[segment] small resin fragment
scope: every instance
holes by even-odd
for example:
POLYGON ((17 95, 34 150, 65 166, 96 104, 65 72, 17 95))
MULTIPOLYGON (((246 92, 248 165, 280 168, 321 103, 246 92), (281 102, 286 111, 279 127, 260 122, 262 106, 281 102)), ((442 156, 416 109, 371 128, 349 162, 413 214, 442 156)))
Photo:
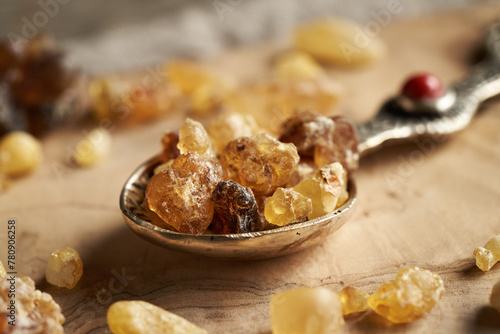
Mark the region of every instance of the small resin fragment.
POLYGON ((355 171, 358 167, 359 160, 358 147, 359 142, 356 128, 353 122, 343 116, 336 116, 332 118, 335 124, 335 129, 332 136, 329 137, 327 141, 320 142, 315 146, 314 153, 314 160, 317 166, 319 167, 336 162, 340 162, 349 173, 355 171))
POLYGON ((180 155, 180 152, 177 146, 179 141, 179 137, 177 133, 172 131, 168 131, 164 133, 164 134, 161 141, 162 146, 161 159, 162 162, 167 162, 172 159, 174 159, 180 155))
POLYGON ((2 262, 0 260, 0 279, 6 276, 6 271, 4 266, 2 262))
POLYGON ((179 130, 179 141, 177 146, 181 154, 189 152, 193 152, 197 153, 201 156, 206 155, 213 155, 213 146, 212 141, 207 132, 201 123, 193 120, 189 118, 187 118, 179 130))
POLYGON ((375 36, 368 37, 364 32, 362 28, 351 22, 338 19, 329 18, 314 21, 303 25, 296 28, 294 32, 294 44, 296 48, 309 54, 318 60, 329 63, 339 65, 360 65, 372 63, 382 58, 386 53, 386 46, 380 39, 375 36))
POLYGON ((172 334, 206 334, 207 332, 181 317, 152 304, 142 301, 119 301, 110 306, 107 313, 107 323, 112 333, 117 334, 141 334, 145 333, 172 334))
POLYGON ((308 217, 312 219, 322 216, 331 212, 336 208, 344 204, 347 200, 349 196, 347 189, 347 173, 340 163, 337 162, 332 164, 324 166, 316 171, 310 176, 302 181, 293 188, 296 191, 312 200, 313 211, 308 217))
POLYGON ((487 271, 491 269, 500 259, 500 235, 497 235, 489 240, 483 247, 477 247, 474 251, 474 255, 476 262, 477 267, 483 271, 487 271))
POLYGON ((87 134, 87 136, 78 143, 74 152, 73 157, 76 163, 80 166, 85 167, 89 167, 93 166, 98 163, 109 154, 111 146, 111 136, 108 131, 102 128, 96 128, 87 134))
POLYGON ((279 187, 274 193, 266 202, 265 209, 265 216, 268 222, 274 225, 280 226, 284 226, 292 223, 305 221, 313 209, 311 199, 304 196, 290 188, 283 188, 279 187))
POLYGON ((179 60, 169 62, 166 66, 169 80, 183 95, 189 99, 191 110, 197 113, 204 114, 209 113, 215 110, 220 106, 224 96, 233 87, 233 82, 229 77, 211 70, 200 64, 191 61, 179 60))
POLYGON ((342 290, 338 292, 338 294, 342 307, 342 313, 345 315, 358 312, 363 312, 369 309, 368 302, 367 304, 367 299, 369 295, 365 292, 359 289, 349 286, 345 286, 342 290))
POLYGON ((495 308, 499 313, 500 311, 500 281, 493 286, 492 291, 490 297, 490 305, 495 308))
POLYGON ((92 80, 88 87, 91 106, 94 117, 98 119, 117 119, 121 122, 126 123, 133 123, 149 121, 169 113, 177 107, 179 103, 179 92, 168 83, 162 80, 156 81, 152 83, 145 84, 139 80, 116 77, 104 77, 92 80))
POLYGON ((385 283, 372 295, 368 299, 368 304, 375 312, 394 323, 407 323, 418 319, 425 313, 429 312, 441 298, 444 292, 443 281, 438 275, 426 270, 415 267, 401 269, 396 276, 394 281, 385 283))
POLYGON ((335 126, 335 124, 332 119, 311 111, 306 110, 298 112, 293 116, 287 119, 282 125, 281 134, 279 138, 280 141, 294 144, 297 148, 298 153, 303 157, 313 157, 315 146, 321 143, 332 143, 335 126))
POLYGON ((214 215, 211 227, 212 232, 218 234, 244 233, 253 231, 259 222, 260 218, 255 198, 250 188, 244 187, 233 181, 220 181, 214 191, 211 198, 214 203, 214 215))
POLYGON ((241 137, 247 137, 259 134, 261 132, 255 120, 251 115, 232 112, 225 112, 212 120, 207 127, 208 133, 213 140, 219 152, 231 141, 241 137))
POLYGON ((228 95, 225 100, 226 105, 233 110, 245 114, 251 114, 255 119, 260 127, 273 134, 279 134, 281 123, 287 118, 295 114, 296 110, 314 110, 321 114, 331 114, 338 101, 341 92, 341 88, 339 84, 327 77, 322 77, 317 78, 289 80, 276 78, 271 80, 259 82, 248 86, 244 86, 228 95))
POLYGON ((200 234, 204 232, 212 221, 214 209, 214 204, 210 198, 212 193, 222 176, 222 171, 217 159, 210 157, 202 157, 195 153, 189 152, 176 158, 170 167, 151 178, 146 189, 146 197, 149 203, 149 208, 167 223, 181 233, 200 234))
POLYGON ((31 172, 41 164, 43 157, 42 148, 40 142, 33 136, 25 132, 10 132, 0 140, 0 172, 10 176, 19 176, 31 172))
POLYGON ((77 251, 71 248, 67 247, 66 248, 58 250, 52 253, 47 265, 46 274, 46 278, 49 283, 56 286, 70 289, 74 288, 80 279, 83 273, 83 264, 77 251))
POLYGON ((62 325, 65 320, 60 307, 49 294, 35 289, 35 285, 32 279, 28 277, 15 277, 15 281, 8 278, 0 280, 0 333, 40 333, 63 334, 64 330, 62 325), (9 308, 13 299, 9 296, 12 285, 15 285, 15 316, 9 319, 10 313, 9 308), (7 322, 12 320, 15 320, 15 328, 7 322))
POLYGON ((260 134, 253 137, 244 137, 231 141, 221 153, 221 163, 223 167, 228 173, 230 179, 234 180, 244 186, 248 186, 258 195, 270 194, 279 187, 286 184, 295 170, 299 161, 299 157, 296 148, 293 144, 288 144, 282 143, 267 134, 260 134))
POLYGON ((342 315, 341 304, 337 294, 326 288, 322 287, 318 287, 312 288, 306 287, 286 291, 278 293, 272 296, 270 304, 270 313, 272 329, 273 334, 332 334, 339 333, 344 325, 344 320, 342 315))
POLYGON ((476 260, 476 265, 480 270, 485 271, 489 271, 498 261, 498 260, 494 255, 492 251, 483 247, 478 247, 474 249, 474 253, 473 253, 476 260))
POLYGON ((323 74, 324 72, 320 65, 308 54, 303 52, 297 51, 288 52, 278 57, 275 64, 275 72, 277 77, 288 79, 292 79, 315 78, 323 74))

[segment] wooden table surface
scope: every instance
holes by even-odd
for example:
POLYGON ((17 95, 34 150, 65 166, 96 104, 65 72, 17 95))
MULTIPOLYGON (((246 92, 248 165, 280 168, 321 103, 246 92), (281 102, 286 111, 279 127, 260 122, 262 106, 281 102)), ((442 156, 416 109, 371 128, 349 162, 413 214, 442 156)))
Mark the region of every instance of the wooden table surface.
MULTIPOLYGON (((386 149, 364 159, 357 175, 358 207, 351 221, 320 245, 299 253, 266 261, 243 262, 204 258, 166 250, 148 243, 134 235, 123 222, 118 205, 118 196, 124 182, 137 165, 159 151, 159 137, 164 129, 178 127, 183 118, 182 113, 149 125, 125 128, 115 125, 112 152, 103 163, 92 169, 63 168, 60 174, 54 168, 65 166, 68 153, 93 125, 87 124, 54 132, 43 140, 45 159, 44 165, 31 176, 17 180, 9 190, 0 197, 0 216, 2 220, 0 259, 6 261, 6 225, 9 217, 17 220, 18 272, 35 278, 38 288, 50 293, 61 306, 66 317, 66 333, 108 333, 105 317, 108 306, 118 300, 145 300, 180 315, 213 333, 270 333, 269 302, 271 295, 282 290, 303 286, 325 286, 337 291, 348 284, 373 293, 383 281, 392 280, 399 268, 416 265, 439 273, 444 280, 446 291, 443 298, 431 312, 416 322, 403 325, 390 325, 372 312, 348 317, 344 333, 484 333, 500 331, 500 314, 487 305, 493 283, 500 280, 500 264, 485 274, 475 267, 472 251, 500 231, 500 175, 500 102, 489 101, 466 130, 448 139, 407 144, 386 149), (84 275, 75 289, 67 290, 50 286, 44 279, 45 266, 52 250, 70 246, 80 251, 84 265, 84 275)), ((330 74, 340 82, 345 90, 338 110, 359 122, 371 118, 383 100, 396 92, 401 81, 410 73, 423 70, 435 73, 449 84, 466 72, 481 41, 484 28, 498 16, 500 6, 491 4, 451 13, 442 13, 416 19, 393 22, 380 33, 390 47, 389 57, 372 67, 358 70, 331 69, 330 74)), ((269 60, 281 46, 273 45, 229 51, 207 61, 226 69, 243 79, 251 79, 269 72, 269 60)))

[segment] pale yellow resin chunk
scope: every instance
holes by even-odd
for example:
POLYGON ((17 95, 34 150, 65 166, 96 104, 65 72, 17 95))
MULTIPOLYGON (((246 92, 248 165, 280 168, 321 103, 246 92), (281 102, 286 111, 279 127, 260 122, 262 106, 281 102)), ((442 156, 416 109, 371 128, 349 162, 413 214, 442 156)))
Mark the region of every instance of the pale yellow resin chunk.
POLYGON ((46 278, 49 283, 56 286, 70 289, 74 288, 80 279, 83 273, 83 264, 78 253, 73 248, 66 247, 66 248, 58 250, 52 253, 47 265, 46 274, 46 278))
POLYGON ((10 176, 19 176, 31 172, 41 164, 43 157, 42 147, 39 141, 31 135, 25 132, 12 132, 5 135, 0 141, 0 172, 10 176))
POLYGON ((312 200, 289 188, 278 188, 270 198, 266 200, 265 209, 265 217, 269 223, 279 226, 284 226, 296 222, 306 221, 307 217, 312 211, 312 200))
POLYGON ((109 154, 111 147, 111 136, 108 131, 102 128, 96 128, 88 133, 77 145, 74 153, 73 157, 75 161, 79 166, 86 167, 90 167, 95 165, 103 159, 109 154))
POLYGON ((299 183, 293 189, 312 200, 313 212, 308 216, 311 220, 329 213, 346 202, 349 196, 347 190, 347 173, 340 163, 337 162, 323 167, 317 170, 310 176, 299 183))
POLYGON ((477 267, 483 271, 487 271, 491 269, 500 259, 500 235, 497 235, 489 240, 483 247, 479 247, 475 248, 474 253, 473 253, 476 260, 477 267))
POLYGON ((332 334, 339 333, 344 325, 344 321, 341 308, 341 304, 336 293, 324 287, 316 287, 314 288, 306 287, 286 291, 273 295, 270 304, 270 313, 272 329, 272 334, 332 334))
POLYGON ((142 301, 120 301, 111 305, 107 313, 107 319, 108 325, 112 333, 117 334, 143 334, 147 333, 164 334, 206 334, 206 331, 189 322, 185 319, 152 304, 142 301))
POLYGON ((437 275, 428 270, 421 269, 417 267, 404 268, 399 271, 394 281, 385 283, 372 295, 368 299, 369 306, 377 313, 394 323, 407 323, 418 319, 425 313, 430 311, 441 298, 444 292, 444 287, 442 279, 437 275))
POLYGON ((314 21, 303 25, 296 28, 294 32, 294 44, 297 49, 308 53, 317 59, 326 62, 339 65, 359 65, 368 64, 380 59, 386 54, 386 46, 376 35, 368 36, 363 28, 351 22, 344 20, 329 18, 314 21))
POLYGON ((342 307, 342 311, 344 315, 347 315, 353 313, 359 312, 363 312, 369 309, 368 303, 367 302, 368 294, 362 290, 349 286, 347 286, 337 293, 338 294, 342 307))

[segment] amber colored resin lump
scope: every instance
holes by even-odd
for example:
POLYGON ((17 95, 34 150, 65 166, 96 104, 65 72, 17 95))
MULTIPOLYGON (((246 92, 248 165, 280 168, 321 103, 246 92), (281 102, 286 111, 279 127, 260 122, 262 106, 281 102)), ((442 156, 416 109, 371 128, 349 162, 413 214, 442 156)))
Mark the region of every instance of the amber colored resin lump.
POLYGON ((207 334, 207 332, 181 317, 154 305, 143 301, 120 301, 111 305, 107 313, 107 319, 108 325, 112 333, 117 334, 141 334, 145 333, 184 334, 207 334))
POLYGON ((40 333, 63 334, 64 330, 62 325, 65 320, 60 307, 49 294, 40 291, 35 289, 35 285, 32 279, 28 277, 16 277, 15 282, 15 305, 16 309, 15 320, 16 327, 13 327, 6 322, 12 320, 8 318, 11 298, 8 296, 11 288, 11 282, 6 278, 0 280, 0 333, 40 333))
POLYGON ((212 220, 214 209, 214 205, 210 198, 213 191, 221 178, 222 172, 217 159, 210 157, 201 157, 196 153, 188 152, 176 158, 171 166, 155 175, 150 179, 146 191, 146 195, 151 211, 155 212, 158 216, 178 231, 183 233, 200 234, 206 230, 212 220))
POLYGON ((426 270, 415 267, 410 268, 404 268, 399 271, 394 281, 385 283, 372 295, 368 299, 368 304, 375 312, 391 321, 395 323, 404 323, 413 321, 419 318, 425 313, 430 311, 440 299, 444 292, 443 281, 438 275, 426 270))
POLYGON ((282 124, 281 133, 278 140, 295 144, 301 157, 313 158, 316 165, 319 167, 335 162, 339 162, 350 172, 355 171, 358 166, 359 157, 358 150, 358 135, 354 124, 347 118, 342 116, 326 117, 311 111, 299 111, 293 116, 289 118, 282 124))
POLYGON ((345 315, 358 312, 363 312, 369 309, 369 306, 367 302, 368 297, 367 293, 359 289, 350 286, 346 286, 346 287, 339 291, 338 294, 342 307, 342 313, 345 315))
POLYGON ((179 140, 177 146, 181 154, 189 152, 195 152, 202 156, 203 155, 213 155, 213 145, 212 141, 207 132, 201 123, 193 120, 189 118, 187 118, 179 130, 179 140))
POLYGON ((474 254, 476 261, 477 267, 483 271, 487 271, 491 269, 500 259, 500 235, 491 238, 483 247, 478 247, 474 250, 474 254))
POLYGON ((279 226, 284 226, 296 222, 301 222, 307 220, 308 215, 310 215, 312 211, 312 202, 310 198, 304 196, 290 188, 279 188, 274 192, 273 196, 267 199, 265 206, 265 217, 269 223, 279 226))
POLYGON ((314 172, 313 174, 296 185, 293 189, 304 196, 310 198, 312 201, 313 212, 308 216, 310 220, 329 213, 346 202, 348 198, 347 185, 347 173, 340 163, 337 162, 323 167, 314 172))
POLYGON ((83 264, 78 253, 73 248, 66 247, 66 248, 58 250, 52 253, 47 265, 46 272, 46 278, 49 283, 53 285, 70 289, 74 288, 80 279, 83 273, 83 264))
POLYGON ((318 287, 312 288, 306 287, 286 291, 275 294, 271 299, 270 306, 270 313, 272 329, 273 334, 332 334, 339 333, 344 325, 344 321, 341 308, 341 304, 336 293, 324 287, 318 287))
POLYGON ((243 137, 230 142, 221 153, 221 164, 229 172, 229 178, 241 184, 241 185, 250 187, 256 194, 260 195, 273 193, 277 188, 286 184, 295 170, 299 161, 296 147, 292 144, 281 143, 272 137, 266 134, 259 134, 258 136, 252 137, 243 137))

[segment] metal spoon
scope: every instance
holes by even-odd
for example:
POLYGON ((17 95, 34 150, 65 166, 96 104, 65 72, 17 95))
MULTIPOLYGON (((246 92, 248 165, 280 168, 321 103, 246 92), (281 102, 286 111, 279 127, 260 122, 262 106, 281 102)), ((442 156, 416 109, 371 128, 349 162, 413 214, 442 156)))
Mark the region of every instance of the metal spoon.
MULTIPOLYGON (((256 259, 271 258, 299 251, 318 243, 341 227, 350 217, 356 204, 356 188, 354 179, 349 181, 348 189, 350 196, 345 204, 330 214, 308 221, 261 232, 219 235, 194 235, 184 234, 158 227, 150 223, 142 204, 149 177, 157 161, 155 157, 140 165, 127 181, 120 195, 120 206, 124 220, 134 233, 145 239, 166 248, 206 256, 239 259, 256 259)), ((500 93, 500 22, 491 26, 487 33, 486 44, 487 58, 475 67, 464 79, 448 89, 444 96, 434 100, 412 103, 401 96, 391 99, 384 104, 376 117, 368 122, 357 126, 360 139, 358 148, 361 156, 388 143, 409 140, 421 136, 439 136, 453 133, 461 130, 469 124, 481 102, 500 93)))

